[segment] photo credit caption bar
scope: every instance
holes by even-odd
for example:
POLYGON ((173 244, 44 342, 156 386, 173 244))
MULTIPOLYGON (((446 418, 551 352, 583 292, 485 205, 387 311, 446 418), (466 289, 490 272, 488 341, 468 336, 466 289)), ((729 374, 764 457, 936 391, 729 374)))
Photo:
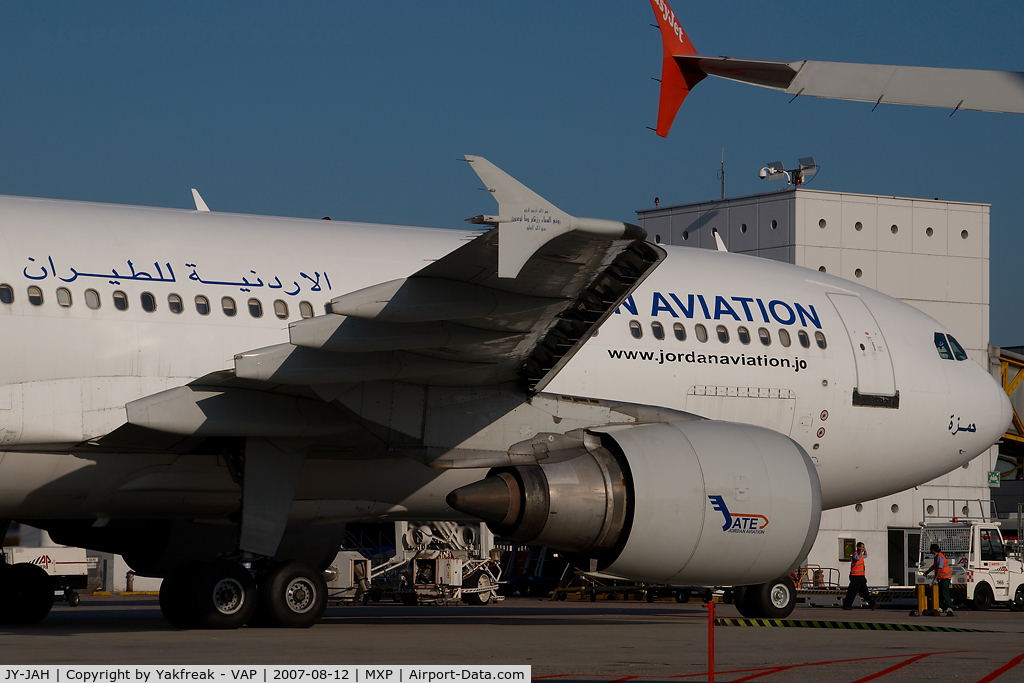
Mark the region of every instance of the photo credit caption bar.
POLYGON ((530 681, 532 666, 512 665, 507 666, 487 665, 476 666, 444 665, 411 666, 407 665, 309 666, 230 666, 226 665, 204 666, 172 666, 150 665, 126 666, 86 666, 64 665, 41 666, 22 665, 18 666, 4 666, 1 682, 41 681, 47 683, 116 683, 120 682, 163 683, 169 681, 236 681, 254 683, 272 683, 288 681, 343 681, 353 683, 425 683, 461 681, 530 681))

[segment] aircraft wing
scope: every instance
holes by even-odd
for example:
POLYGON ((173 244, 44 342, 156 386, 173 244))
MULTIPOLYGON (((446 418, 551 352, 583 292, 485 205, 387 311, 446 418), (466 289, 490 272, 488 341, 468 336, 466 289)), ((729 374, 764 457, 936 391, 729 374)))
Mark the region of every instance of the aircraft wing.
POLYGON ((569 216, 481 157, 466 158, 498 202, 498 214, 468 219, 471 223, 492 226, 452 252, 404 279, 385 282, 332 299, 329 313, 290 324, 288 342, 236 354, 234 372, 215 373, 189 384, 128 403, 129 424, 139 428, 192 436, 238 435, 291 438, 319 438, 348 431, 353 424, 322 401, 330 401, 361 383, 385 382, 446 387, 490 387, 515 383, 528 395, 541 391, 595 330, 666 255, 662 249, 646 242, 644 230, 627 223, 569 216))
POLYGON ((656 131, 659 136, 667 136, 679 107, 695 85, 708 76, 712 76, 778 90, 794 96, 808 96, 869 102, 947 108, 952 112, 959 109, 1008 113, 1024 113, 1024 73, 1018 72, 833 62, 806 60, 785 62, 702 55, 698 53, 665 0, 651 0, 661 33, 664 54, 657 126, 656 131))

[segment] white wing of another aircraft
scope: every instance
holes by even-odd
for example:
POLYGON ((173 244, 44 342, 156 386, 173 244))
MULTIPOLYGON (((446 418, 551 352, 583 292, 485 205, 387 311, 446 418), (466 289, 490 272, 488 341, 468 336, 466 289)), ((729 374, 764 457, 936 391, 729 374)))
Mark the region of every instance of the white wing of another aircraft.
POLYGON ((663 39, 664 57, 657 134, 666 137, 679 107, 691 89, 708 75, 779 90, 791 95, 883 103, 1006 113, 1024 113, 1024 73, 1016 72, 833 62, 806 60, 783 62, 697 54, 666 0, 651 0, 663 39))

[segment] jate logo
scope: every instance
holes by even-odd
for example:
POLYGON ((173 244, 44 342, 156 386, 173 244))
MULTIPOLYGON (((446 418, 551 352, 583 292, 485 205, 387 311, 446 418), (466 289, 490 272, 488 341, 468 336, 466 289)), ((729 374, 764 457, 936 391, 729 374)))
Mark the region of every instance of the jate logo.
POLYGON ((709 495, 708 497, 712 504, 713 509, 722 513, 724 517, 723 531, 733 533, 763 534, 769 523, 768 518, 762 515, 750 514, 730 513, 722 495, 709 495))
POLYGON ((35 559, 30 563, 38 565, 48 570, 50 565, 54 562, 49 556, 44 554, 35 559))

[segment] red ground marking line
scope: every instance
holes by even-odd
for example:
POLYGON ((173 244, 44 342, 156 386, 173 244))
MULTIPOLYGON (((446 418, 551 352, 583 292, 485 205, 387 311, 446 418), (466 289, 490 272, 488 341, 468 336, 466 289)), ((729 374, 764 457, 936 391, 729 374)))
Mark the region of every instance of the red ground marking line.
POLYGON ((935 653, 927 653, 908 658, 907 660, 876 673, 854 681, 853 683, 864 683, 886 675, 935 653))
POLYGON ((740 683, 758 678, 764 676, 795 668, 798 665, 790 665, 788 666, 783 666, 774 668, 742 678, 734 679, 733 683, 740 683))
POLYGON ((616 679, 609 681, 609 683, 623 683, 621 682, 632 680, 638 677, 639 676, 628 676, 616 679))
POLYGON ((1006 672, 1020 664, 1024 659, 1024 654, 1021 654, 1011 660, 1005 665, 994 671, 978 681, 977 683, 989 683, 1006 672))

